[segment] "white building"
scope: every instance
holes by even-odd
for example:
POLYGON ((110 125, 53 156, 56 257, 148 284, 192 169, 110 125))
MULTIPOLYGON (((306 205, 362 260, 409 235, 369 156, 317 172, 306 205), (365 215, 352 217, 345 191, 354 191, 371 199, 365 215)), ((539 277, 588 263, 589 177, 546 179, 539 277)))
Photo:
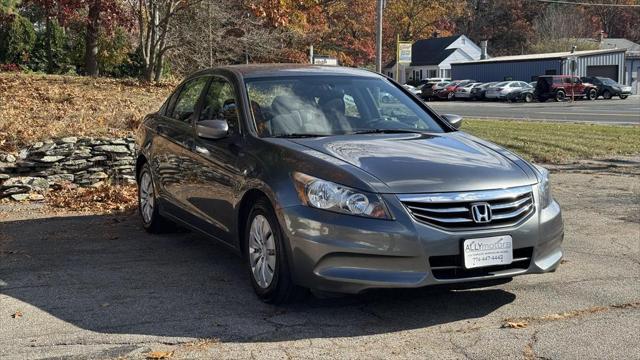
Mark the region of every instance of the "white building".
MULTIPOLYGON (((399 82, 404 83, 410 80, 418 80, 441 77, 447 78, 451 78, 451 63, 457 63, 467 61, 479 60, 481 57, 481 48, 464 35, 457 35, 446 37, 437 37, 426 39, 416 41, 412 46, 412 62, 408 65, 401 65, 399 82)), ((395 60, 383 67, 384 74, 395 79, 396 77, 396 64, 395 60)))

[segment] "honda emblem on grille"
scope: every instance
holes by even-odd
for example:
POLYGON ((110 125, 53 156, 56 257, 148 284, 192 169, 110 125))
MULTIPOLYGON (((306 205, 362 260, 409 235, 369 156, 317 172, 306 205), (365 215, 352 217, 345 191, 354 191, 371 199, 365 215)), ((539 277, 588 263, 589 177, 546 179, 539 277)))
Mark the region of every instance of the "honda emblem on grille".
POLYGON ((492 218, 492 214, 491 207, 488 203, 475 203, 471 205, 471 210, 473 221, 477 223, 486 223, 490 222, 492 218))

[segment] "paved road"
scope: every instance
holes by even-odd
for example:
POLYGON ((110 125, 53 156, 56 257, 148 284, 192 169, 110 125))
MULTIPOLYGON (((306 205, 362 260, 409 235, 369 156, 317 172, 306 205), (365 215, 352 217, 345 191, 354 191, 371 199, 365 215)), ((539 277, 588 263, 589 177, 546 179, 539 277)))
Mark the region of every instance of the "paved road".
POLYGON ((618 99, 589 101, 564 102, 558 103, 551 101, 543 103, 532 103, 528 104, 522 103, 455 101, 431 101, 427 103, 439 113, 453 113, 469 118, 488 118, 511 119, 545 120, 579 122, 615 123, 628 124, 640 124, 640 96, 633 96, 623 100, 618 99))
POLYGON ((637 335, 640 330, 640 217, 638 181, 640 162, 634 162, 635 176, 608 173, 596 175, 573 172, 553 174, 554 191, 563 206, 566 225, 566 260, 556 273, 518 277, 509 283, 481 289, 426 289, 383 291, 336 299, 313 299, 293 306, 275 307, 261 303, 254 296, 240 260, 230 252, 189 232, 151 237, 142 230, 136 216, 72 215, 54 217, 0 204, 0 286, 0 358, 4 360, 49 358, 94 359, 145 359, 153 350, 172 354, 171 359, 261 358, 332 359, 337 358, 360 359, 507 359, 609 359, 640 358, 640 345, 637 335), (509 317, 517 323, 528 322, 523 329, 501 328, 509 317))

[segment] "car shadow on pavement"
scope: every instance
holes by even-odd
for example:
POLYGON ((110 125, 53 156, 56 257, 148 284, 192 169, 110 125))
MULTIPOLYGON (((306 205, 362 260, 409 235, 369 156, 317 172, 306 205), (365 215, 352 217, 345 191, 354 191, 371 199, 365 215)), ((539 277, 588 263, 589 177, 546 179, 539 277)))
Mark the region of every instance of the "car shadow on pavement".
MULTIPOLYGON (((479 318, 515 300, 515 294, 496 288, 457 290, 446 288, 433 288, 374 291, 355 296, 322 299, 311 297, 302 302, 287 306, 275 306, 264 304, 255 297, 241 259, 229 250, 194 233, 184 232, 162 235, 149 235, 144 232, 135 216, 112 216, 106 215, 45 218, 19 221, 0 222, 0 294, 9 298, 1 315, 21 310, 25 317, 38 318, 37 323, 56 323, 56 318, 79 328, 105 334, 134 334, 169 337, 216 338, 222 341, 271 341, 378 334, 428 327, 461 320, 479 318)), ((37 336, 40 329, 33 329, 33 336, 37 336)))

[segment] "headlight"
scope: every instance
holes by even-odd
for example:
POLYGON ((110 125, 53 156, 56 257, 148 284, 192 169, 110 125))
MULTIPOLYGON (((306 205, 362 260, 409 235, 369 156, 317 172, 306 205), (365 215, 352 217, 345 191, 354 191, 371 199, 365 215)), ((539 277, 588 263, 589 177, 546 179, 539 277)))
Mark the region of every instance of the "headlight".
POLYGON ((548 170, 538 165, 534 165, 540 175, 541 179, 538 186, 539 192, 540 205, 542 209, 546 208, 550 205, 552 200, 549 179, 549 174, 548 170))
POLYGON ((330 211, 352 215, 385 219, 391 218, 382 199, 376 194, 359 191, 342 185, 320 179, 301 173, 293 173, 293 178, 298 195, 303 204, 309 206, 330 211))

